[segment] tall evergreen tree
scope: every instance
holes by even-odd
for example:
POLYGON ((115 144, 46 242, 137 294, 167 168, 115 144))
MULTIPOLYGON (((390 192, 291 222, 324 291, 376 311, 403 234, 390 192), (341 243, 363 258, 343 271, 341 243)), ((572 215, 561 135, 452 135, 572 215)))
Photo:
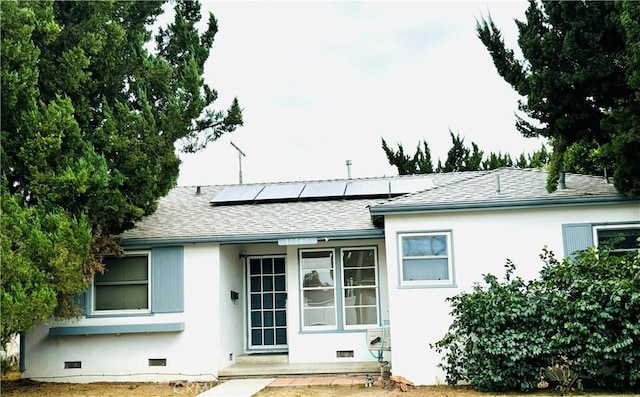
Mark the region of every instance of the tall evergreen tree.
POLYGON ((437 172, 475 171, 480 169, 481 164, 484 152, 479 150, 478 146, 473 141, 471 149, 464 145, 464 138, 461 138, 459 134, 455 134, 449 129, 449 133, 452 140, 452 146, 449 150, 444 164, 443 166, 439 160, 437 172))
POLYGON ((516 21, 519 32, 518 44, 525 59, 517 60, 513 50, 506 48, 500 31, 490 17, 477 23, 478 36, 492 56, 497 72, 525 99, 519 102, 519 108, 525 117, 517 116, 516 127, 525 137, 549 137, 553 150, 550 161, 551 171, 547 189, 556 190, 558 173, 563 170, 582 170, 601 175, 608 166, 613 166, 618 176, 615 180, 617 189, 628 195, 637 194, 640 177, 637 172, 638 156, 624 150, 628 147, 637 148, 637 120, 627 115, 633 114, 633 103, 639 90, 631 84, 633 64, 638 52, 638 38, 636 34, 638 4, 633 2, 545 1, 530 0, 525 21, 516 21), (616 129, 608 122, 612 119, 618 121, 616 129))
POLYGON ((407 154, 405 154, 402 144, 398 144, 398 150, 396 151, 389 147, 383 137, 382 140, 382 147, 388 159, 390 165, 396 166, 399 175, 422 174, 433 173, 433 167, 430 150, 427 142, 423 139, 423 150, 418 143, 416 150, 416 152, 412 158, 407 154))
POLYGON ((0 3, 2 38, 1 158, 2 174, 2 343, 10 335, 52 315, 66 318, 79 314, 72 297, 83 290, 94 272, 102 270, 102 256, 120 252, 116 236, 156 209, 157 201, 176 184, 180 162, 174 149, 178 143, 187 151, 195 151, 242 124, 242 113, 236 99, 225 112, 212 108, 218 94, 203 81, 204 66, 217 31, 216 19, 210 14, 206 29, 200 34, 195 25, 201 20, 200 5, 197 1, 179 0, 174 2, 175 20, 157 34, 155 54, 146 49, 152 37, 150 27, 162 12, 163 1, 29 2, 7 0, 0 3), (24 229, 24 221, 33 229, 24 229))

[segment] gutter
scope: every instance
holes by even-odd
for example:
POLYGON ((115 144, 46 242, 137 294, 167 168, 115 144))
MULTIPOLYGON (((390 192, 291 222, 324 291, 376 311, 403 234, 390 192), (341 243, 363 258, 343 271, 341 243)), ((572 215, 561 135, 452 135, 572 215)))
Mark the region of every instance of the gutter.
POLYGON ((318 241, 358 239, 373 239, 384 238, 384 229, 370 229, 368 230, 356 230, 311 232, 291 233, 264 234, 252 235, 222 235, 183 237, 172 237, 164 238, 160 237, 142 238, 122 238, 121 243, 122 247, 143 246, 148 246, 153 245, 154 247, 204 243, 237 244, 260 243, 276 243, 280 240, 285 239, 294 239, 317 238, 318 241))
POLYGON ((591 197, 569 198, 537 199, 515 200, 465 202, 434 204, 382 205, 378 205, 370 207, 370 214, 373 216, 377 215, 440 212, 467 211, 478 211, 496 209, 513 209, 570 206, 590 206, 606 204, 625 204, 637 202, 640 203, 640 199, 626 199, 619 196, 609 196, 597 197, 589 196, 591 197))

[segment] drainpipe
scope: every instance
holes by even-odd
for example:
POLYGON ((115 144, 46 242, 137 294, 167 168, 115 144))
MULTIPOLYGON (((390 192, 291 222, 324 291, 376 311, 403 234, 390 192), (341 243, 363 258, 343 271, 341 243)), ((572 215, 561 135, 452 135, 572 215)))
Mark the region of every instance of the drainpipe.
POLYGON ((26 336, 25 332, 20 332, 19 335, 19 371, 20 373, 24 373, 26 369, 26 336))

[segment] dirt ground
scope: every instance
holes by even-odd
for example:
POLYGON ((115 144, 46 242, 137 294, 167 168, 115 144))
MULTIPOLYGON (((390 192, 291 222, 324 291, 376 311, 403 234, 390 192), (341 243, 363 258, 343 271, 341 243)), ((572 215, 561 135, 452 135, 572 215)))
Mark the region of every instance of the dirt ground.
POLYGON ((2 397, 18 396, 23 397, 88 397, 92 396, 99 397, 117 397, 178 397, 182 396, 189 397, 195 396, 215 385, 202 383, 189 383, 182 386, 171 385, 167 383, 106 382, 81 384, 38 382, 26 380, 3 380, 1 386, 0 393, 2 397))
MULTIPOLYGON (((176 397, 183 396, 192 397, 201 393, 213 384, 205 384, 189 383, 182 386, 177 386, 164 383, 98 383, 80 384, 58 383, 43 383, 17 379, 19 380, 2 380, 0 394, 4 397, 18 396, 23 397, 121 397, 176 397)), ((398 389, 390 390, 379 387, 366 388, 362 386, 306 386, 292 387, 268 387, 257 393, 255 397, 374 397, 452 397, 507 396, 514 397, 519 394, 513 393, 498 394, 490 393, 482 393, 467 387, 436 386, 428 387, 412 387, 405 393, 398 389)), ((548 391, 528 394, 527 397, 558 397, 560 393, 548 391)), ((581 396, 598 396, 613 395, 610 393, 598 392, 596 393, 576 393, 570 395, 581 396)), ((640 396, 640 394, 626 393, 617 396, 640 396)))

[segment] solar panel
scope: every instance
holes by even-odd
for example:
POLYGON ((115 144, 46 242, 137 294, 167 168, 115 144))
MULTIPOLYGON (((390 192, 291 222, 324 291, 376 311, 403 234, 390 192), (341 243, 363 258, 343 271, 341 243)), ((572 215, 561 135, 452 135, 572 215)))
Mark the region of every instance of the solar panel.
POLYGON ((209 202, 215 204, 230 202, 242 202, 253 201, 258 194, 265 188, 265 185, 235 185, 226 187, 209 202))
POLYGON ((435 186, 433 182, 430 178, 426 177, 413 177, 415 178, 396 179, 390 181, 390 190, 392 194, 400 194, 411 193, 420 191, 432 188, 435 186))
POLYGON ((368 196, 390 194, 389 181, 387 180, 355 180, 353 181, 348 181, 347 186, 345 192, 345 196, 368 196))
POLYGON ((293 199, 297 199, 305 186, 305 183, 298 183, 294 184, 280 184, 266 185, 264 188, 255 198, 256 201, 267 200, 276 200, 293 199))
POLYGON ((342 181, 330 181, 326 182, 307 183, 299 198, 313 198, 336 197, 341 197, 344 195, 347 183, 348 182, 342 181))

